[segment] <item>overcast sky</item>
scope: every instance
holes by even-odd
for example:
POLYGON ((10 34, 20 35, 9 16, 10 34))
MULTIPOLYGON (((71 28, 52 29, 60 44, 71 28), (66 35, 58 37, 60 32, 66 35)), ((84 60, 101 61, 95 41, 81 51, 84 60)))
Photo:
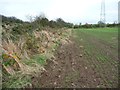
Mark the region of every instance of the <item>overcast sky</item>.
MULTIPOLYGON (((0 0, 0 14, 8 16, 14 16, 18 18, 23 20, 27 20, 27 16, 35 16, 41 14, 39 13, 44 13, 49 20, 53 19, 54 20, 59 17, 63 19, 64 21, 71 22, 75 24, 82 23, 97 23, 100 19, 101 4, 101 0, 0 0)), ((116 21, 118 21, 118 1, 120 0, 105 0, 106 8, 106 22, 109 23, 116 21)))

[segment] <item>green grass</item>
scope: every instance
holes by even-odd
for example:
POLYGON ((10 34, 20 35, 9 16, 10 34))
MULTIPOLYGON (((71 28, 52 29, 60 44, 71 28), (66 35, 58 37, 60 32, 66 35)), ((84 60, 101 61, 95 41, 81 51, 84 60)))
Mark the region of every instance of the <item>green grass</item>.
POLYGON ((45 65, 46 63, 47 56, 46 58, 45 54, 41 55, 43 54, 37 54, 39 55, 35 55, 32 59, 36 61, 37 63, 41 65, 45 65))
POLYGON ((11 76, 7 76, 7 80, 8 78, 7 82, 2 82, 2 88, 17 88, 26 87, 27 85, 31 85, 31 77, 27 75, 21 75, 21 73, 17 73, 16 75, 11 76))
POLYGON ((39 54, 35 55, 30 59, 29 60, 27 59, 23 61, 26 65, 33 66, 35 64, 40 64, 42 66, 46 64, 46 59, 48 58, 44 55, 46 54, 39 54))

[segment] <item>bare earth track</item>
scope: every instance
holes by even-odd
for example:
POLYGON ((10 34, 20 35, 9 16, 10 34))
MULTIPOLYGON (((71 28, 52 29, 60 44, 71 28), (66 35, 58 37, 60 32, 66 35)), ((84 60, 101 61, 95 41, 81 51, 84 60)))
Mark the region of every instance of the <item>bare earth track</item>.
MULTIPOLYGON (((107 88, 114 87, 112 88, 117 87, 118 82, 117 81, 117 68, 116 66, 111 64, 112 63, 104 64, 96 60, 93 54, 93 57, 88 57, 84 50, 85 47, 80 47, 80 43, 78 43, 72 36, 71 39, 72 43, 61 45, 57 50, 55 54, 55 59, 56 63, 52 62, 53 61, 48 60, 48 64, 45 66, 46 72, 41 73, 36 77, 34 77, 32 81, 33 83, 33 87, 46 88, 92 88, 107 87, 107 88), (101 68, 97 69, 97 66, 94 64, 98 64, 100 67, 101 68), (108 66, 109 65, 111 66, 108 66)), ((97 48, 101 48, 104 50, 105 50, 104 44, 102 43, 101 43, 97 40, 89 38, 90 39, 92 44, 96 43, 96 49, 97 48), (98 46, 97 44, 103 44, 101 47, 98 46)), ((108 54, 111 54, 111 52, 108 52, 108 54)), ((112 57, 110 58, 114 58, 114 59, 116 58, 112 57)), ((83 44, 82 42, 81 45, 83 44)))

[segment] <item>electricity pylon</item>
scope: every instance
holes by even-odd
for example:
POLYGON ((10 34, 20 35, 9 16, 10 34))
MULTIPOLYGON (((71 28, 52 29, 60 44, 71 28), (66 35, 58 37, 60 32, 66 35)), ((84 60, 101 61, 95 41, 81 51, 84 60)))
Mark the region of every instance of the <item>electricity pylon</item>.
POLYGON ((101 23, 105 26, 106 20, 105 7, 105 0, 102 0, 101 3, 101 8, 100 19, 101 23))

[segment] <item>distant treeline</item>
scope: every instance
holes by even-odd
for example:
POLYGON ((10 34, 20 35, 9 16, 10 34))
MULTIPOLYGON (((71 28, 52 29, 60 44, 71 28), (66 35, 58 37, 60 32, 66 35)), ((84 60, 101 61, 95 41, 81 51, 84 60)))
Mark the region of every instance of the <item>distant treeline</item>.
POLYGON ((1 15, 0 16, 1 18, 2 16, 2 23, 10 24, 11 23, 24 23, 31 24, 31 26, 36 27, 44 27, 48 26, 52 28, 60 28, 64 27, 73 28, 91 28, 106 27, 115 27, 119 25, 115 23, 111 24, 107 23, 109 24, 105 24, 100 21, 99 20, 98 24, 89 24, 87 23, 83 25, 80 23, 79 25, 75 25, 72 23, 66 22, 62 19, 61 18, 57 18, 54 22, 54 20, 48 20, 45 16, 39 15, 41 16, 36 16, 35 19, 29 22, 25 22, 21 20, 16 18, 17 17, 8 17, 1 15))
POLYGON ((78 25, 74 25, 74 28, 94 28, 107 27, 118 27, 118 24, 115 23, 111 24, 101 24, 97 23, 99 24, 90 24, 78 25))

